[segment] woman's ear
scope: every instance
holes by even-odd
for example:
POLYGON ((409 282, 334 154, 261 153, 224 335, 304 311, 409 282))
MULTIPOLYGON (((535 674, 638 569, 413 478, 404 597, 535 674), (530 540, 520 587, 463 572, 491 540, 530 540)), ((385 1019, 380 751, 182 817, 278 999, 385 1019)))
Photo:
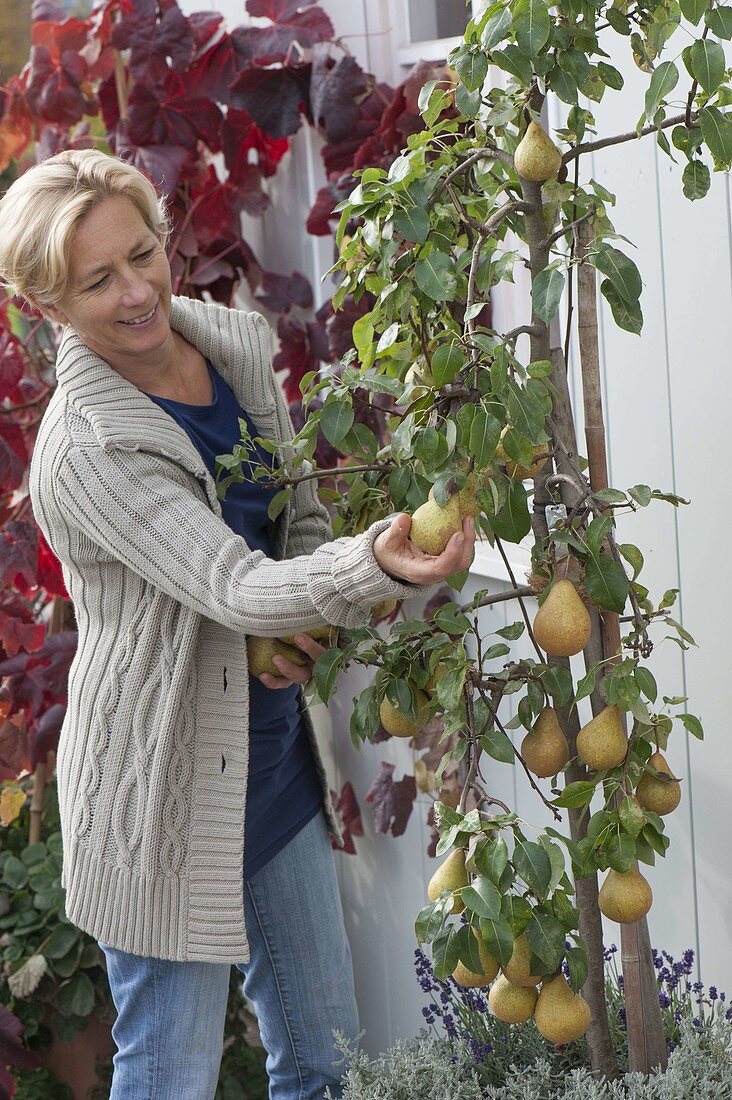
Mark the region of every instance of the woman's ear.
POLYGON ((66 314, 57 306, 53 306, 39 303, 33 299, 29 298, 27 300, 30 305, 45 318, 58 324, 65 325, 69 323, 66 314))

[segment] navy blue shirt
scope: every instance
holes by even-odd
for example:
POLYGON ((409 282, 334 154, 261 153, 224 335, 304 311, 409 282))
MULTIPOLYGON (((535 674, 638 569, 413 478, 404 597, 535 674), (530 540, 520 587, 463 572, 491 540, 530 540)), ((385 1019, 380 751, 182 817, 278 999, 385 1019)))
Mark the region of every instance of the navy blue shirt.
MULTIPOLYGON (((315 816, 322 804, 322 792, 307 734, 300 715, 298 685, 283 689, 268 689, 258 678, 250 676, 249 741, 249 759, 244 856, 244 878, 250 878, 274 856, 315 816)), ((212 405, 193 405, 148 394, 150 398, 167 412, 185 430, 200 453, 212 476, 216 478, 216 456, 229 453, 242 441, 238 420, 245 420, 251 437, 258 435, 257 429, 225 381, 208 362, 214 395, 212 405)), ((272 525, 266 509, 277 490, 249 481, 230 484, 221 505, 224 520, 232 530, 243 537, 250 548, 271 556, 272 525)), ((271 466, 272 456, 257 446, 255 455, 260 463, 271 466)))

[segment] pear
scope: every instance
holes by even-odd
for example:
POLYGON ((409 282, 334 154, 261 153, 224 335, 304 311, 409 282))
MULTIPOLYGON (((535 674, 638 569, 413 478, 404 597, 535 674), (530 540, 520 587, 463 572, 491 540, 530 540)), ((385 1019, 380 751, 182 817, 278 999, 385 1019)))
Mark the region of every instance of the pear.
POLYGON ((259 677, 263 673, 269 673, 274 676, 281 677, 283 672, 273 663, 272 658, 276 655, 284 657, 296 665, 303 666, 309 663, 310 659, 308 655, 295 646, 291 646, 276 638, 260 638, 252 636, 247 639, 248 670, 251 675, 259 677))
POLYGON ((653 896, 649 883, 636 867, 624 873, 611 869, 600 888, 598 902, 601 912, 609 919, 621 924, 634 923, 646 916, 652 906, 653 896))
POLYGON ((492 984, 489 995, 489 1006, 494 1015, 499 1019, 508 1023, 519 1023, 527 1021, 533 1015, 537 1000, 537 991, 535 987, 529 988, 515 985, 508 981, 504 974, 500 974, 492 984))
POLYGON ((576 743, 579 756, 592 770, 605 770, 619 766, 627 755, 628 741, 622 726, 618 707, 614 705, 606 707, 579 731, 576 743))
MULTIPOLYGON (((523 481, 535 478, 542 468, 547 460, 549 444, 538 444, 533 447, 534 459, 529 467, 521 466, 507 454, 502 442, 498 443, 495 454, 495 459, 503 466, 510 477, 523 481)), ((505 427, 500 435, 504 436, 509 427, 505 427)))
POLYGON ((370 615, 371 619, 381 620, 391 615, 395 609, 397 605, 396 599, 384 599, 373 605, 370 610, 370 615))
POLYGON ((531 975, 530 970, 531 949, 526 938, 525 933, 521 933, 515 940, 511 959, 502 968, 504 976, 512 985, 527 988, 536 986, 542 979, 541 975, 531 975))
POLYGON ((643 809, 651 811, 661 816, 669 814, 678 807, 681 797, 680 782, 672 773, 667 761, 661 752, 656 751, 649 759, 648 763, 658 774, 644 773, 636 789, 636 798, 643 809))
POLYGON ((590 1022, 591 1014, 588 1003, 581 995, 574 993, 563 975, 561 974, 550 980, 544 982, 539 994, 534 1014, 534 1019, 538 1030, 545 1038, 556 1045, 563 1045, 573 1041, 584 1035, 590 1022))
MULTIPOLYGON (((480 487, 479 482, 474 473, 471 472, 467 477, 465 486, 461 489, 454 492, 449 499, 450 501, 457 500, 461 517, 466 516, 470 516, 475 517, 479 515, 482 509, 477 499, 477 493, 480 487)), ((431 488, 428 495, 428 499, 436 503, 434 495, 434 488, 431 488)))
MULTIPOLYGON (((327 649, 337 644, 338 636, 338 628, 328 623, 323 623, 315 627, 305 630, 297 632, 308 636, 325 644, 327 649)), ((294 636, 285 636, 278 639, 287 645, 292 646, 296 645, 294 636)))
MULTIPOLYGON (((469 876, 465 866, 466 854, 465 849, 458 848, 453 850, 432 875, 427 888, 427 894, 430 901, 434 901, 447 890, 456 891, 469 884, 469 876)), ((451 913, 460 914, 466 908, 459 894, 454 897, 451 913)))
POLYGON ((458 533, 462 530, 462 515, 458 494, 453 494, 442 508, 434 499, 429 499, 415 511, 412 518, 409 536, 413 544, 431 555, 441 555, 453 534, 458 533))
POLYGON ((532 120, 514 153, 514 166, 519 175, 528 180, 538 182, 549 180, 557 175, 562 163, 562 155, 560 151, 540 125, 532 120))
POLYGON ((553 776, 563 768, 569 759, 569 747, 563 731, 560 725, 554 708, 546 706, 541 711, 531 729, 524 738, 521 745, 521 755, 528 769, 537 776, 543 778, 553 776))
POLYGON ((385 696, 379 707, 379 715, 381 723, 385 730, 393 736, 405 738, 411 737, 425 726, 429 716, 427 696, 422 691, 416 690, 416 716, 413 718, 398 709, 385 696))
POLYGON ((572 583, 566 579, 561 579, 554 582, 545 600, 537 612, 533 625, 533 632, 537 643, 548 655, 568 657, 578 653, 587 645, 591 634, 591 622, 589 614, 572 583))
POLYGON ((477 941, 481 964, 481 973, 476 973, 468 969, 462 962, 458 962, 457 966, 452 975, 454 979, 459 985, 470 988, 476 988, 488 985, 496 978, 499 970, 499 963, 488 951, 479 933, 473 928, 474 935, 477 941))

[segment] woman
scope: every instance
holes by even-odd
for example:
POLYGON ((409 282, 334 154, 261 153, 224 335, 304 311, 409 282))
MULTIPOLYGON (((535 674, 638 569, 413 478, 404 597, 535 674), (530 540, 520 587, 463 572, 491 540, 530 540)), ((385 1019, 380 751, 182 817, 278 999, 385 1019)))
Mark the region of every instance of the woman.
POLYGON ((60 561, 76 615, 80 642, 69 676, 68 707, 59 743, 57 767, 64 850, 64 880, 68 918, 101 942, 117 1012, 112 1100, 208 1100, 215 1095, 231 963, 240 969, 267 1048, 271 1100, 307 1100, 340 1094, 331 1031, 357 1032, 352 973, 328 834, 339 835, 301 690, 313 670, 276 658, 281 676, 248 677, 245 637, 293 635, 311 663, 324 650, 302 632, 324 621, 345 627, 363 624, 376 600, 406 597, 468 566, 475 536, 469 521, 440 557, 423 556, 408 542, 409 516, 382 521, 360 536, 329 541, 328 521, 311 479, 297 485, 290 505, 272 526, 266 516, 272 491, 247 483, 231 487, 221 505, 214 482, 215 455, 232 452, 243 417, 253 433, 287 442, 293 430, 271 370, 269 327, 262 316, 171 296, 164 206, 144 176, 117 158, 88 150, 60 153, 26 172, 0 200, 0 279, 65 330, 57 359, 57 387, 38 432, 29 479, 34 514, 60 561))

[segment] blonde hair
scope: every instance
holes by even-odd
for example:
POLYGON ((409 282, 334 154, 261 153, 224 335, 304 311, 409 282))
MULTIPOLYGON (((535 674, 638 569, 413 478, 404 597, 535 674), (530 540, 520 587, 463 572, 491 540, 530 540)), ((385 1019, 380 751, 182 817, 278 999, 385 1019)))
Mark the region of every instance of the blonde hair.
POLYGON ((80 220, 101 202, 110 197, 124 196, 131 201, 152 233, 164 244, 170 230, 164 202, 150 182, 137 168, 115 156, 88 149, 61 152, 30 168, 10 186, 0 201, 0 281, 14 293, 40 306, 54 306, 64 296, 68 283, 70 250, 75 230, 80 220))

